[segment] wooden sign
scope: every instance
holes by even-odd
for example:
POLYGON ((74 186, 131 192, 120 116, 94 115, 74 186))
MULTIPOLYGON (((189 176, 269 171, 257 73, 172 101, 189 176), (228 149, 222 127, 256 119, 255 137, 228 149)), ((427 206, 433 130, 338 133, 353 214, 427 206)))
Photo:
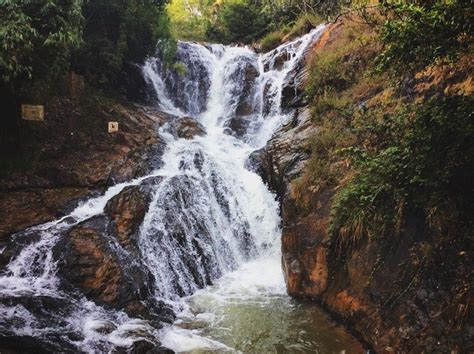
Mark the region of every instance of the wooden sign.
POLYGON ((108 122, 108 131, 109 133, 118 132, 118 122, 108 122))
POLYGON ((36 121, 44 121, 44 106, 42 105, 34 105, 22 104, 21 107, 22 118, 23 120, 36 121))

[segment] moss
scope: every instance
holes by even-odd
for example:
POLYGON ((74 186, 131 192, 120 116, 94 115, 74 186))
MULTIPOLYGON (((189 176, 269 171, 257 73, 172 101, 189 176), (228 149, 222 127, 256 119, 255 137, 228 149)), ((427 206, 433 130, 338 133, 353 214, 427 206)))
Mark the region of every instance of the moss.
POLYGON ((181 62, 177 62, 173 64, 172 69, 177 72, 180 76, 184 76, 186 73, 187 72, 187 68, 185 64, 181 62))

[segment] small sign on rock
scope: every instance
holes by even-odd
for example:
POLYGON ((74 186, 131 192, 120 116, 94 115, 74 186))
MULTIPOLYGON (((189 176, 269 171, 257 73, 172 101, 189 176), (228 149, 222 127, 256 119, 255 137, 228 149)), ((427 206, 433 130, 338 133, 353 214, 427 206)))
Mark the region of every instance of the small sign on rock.
POLYGON ((108 131, 109 133, 118 132, 118 122, 108 122, 108 131))
POLYGON ((44 121, 44 106, 42 105, 36 105, 22 104, 21 107, 22 118, 23 120, 34 121, 44 121))

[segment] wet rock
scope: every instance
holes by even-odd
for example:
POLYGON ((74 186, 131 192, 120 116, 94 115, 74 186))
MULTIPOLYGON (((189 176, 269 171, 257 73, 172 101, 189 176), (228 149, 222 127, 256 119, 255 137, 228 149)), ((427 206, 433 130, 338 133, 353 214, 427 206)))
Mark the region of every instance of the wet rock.
POLYGON ((53 341, 46 341, 40 338, 24 335, 14 335, 8 336, 2 335, 0 338, 0 352, 5 354, 26 353, 34 353, 43 354, 58 352, 76 352, 77 348, 66 341, 57 338, 53 341))
POLYGON ((49 221, 60 217, 77 205, 80 200, 90 192, 85 188, 69 188, 44 189, 34 189, 22 191, 8 192, 0 193, 0 220, 2 220, 0 227, 0 240, 5 237, 17 231, 22 230, 28 227, 49 221))
POLYGON ((253 105, 252 98, 253 88, 255 84, 256 80, 259 75, 259 73, 257 69, 252 63, 248 62, 245 66, 243 73, 243 78, 241 90, 238 103, 235 111, 237 116, 245 116, 249 115, 253 113, 253 105))
POLYGON ((173 351, 164 347, 163 347, 158 343, 152 342, 154 341, 149 341, 144 339, 136 342, 135 341, 132 347, 132 348, 127 350, 127 353, 136 354, 170 354, 174 353, 173 351))
POLYGON ((137 233, 148 209, 153 189, 152 187, 160 182, 162 178, 152 178, 140 185, 127 187, 109 201, 103 211, 113 220, 114 234, 118 239, 122 247, 138 255, 138 246, 137 233))
POLYGON ((307 73, 302 62, 299 65, 287 74, 285 81, 286 83, 282 90, 281 107, 285 110, 298 108, 303 107, 308 104, 305 95, 304 82, 305 82, 304 78, 306 77, 307 73))
POLYGON ((233 82, 237 82, 242 84, 236 86, 232 93, 232 97, 235 97, 234 108, 234 112, 230 119, 226 122, 227 132, 232 135, 239 137, 244 136, 251 122, 254 117, 256 106, 253 100, 255 91, 255 86, 259 73, 253 62, 247 61, 243 63, 244 67, 234 73, 230 78, 233 82))
POLYGON ((301 173, 303 167, 309 156, 309 152, 307 146, 307 140, 311 135, 315 133, 315 128, 311 122, 311 116, 309 110, 304 109, 296 112, 294 118, 276 132, 265 148, 255 152, 250 156, 247 164, 250 169, 258 173, 269 187, 277 196, 281 200, 288 190, 289 183, 301 173))
MULTIPOLYGON (((162 77, 165 78, 164 83, 170 96, 174 98, 174 105, 191 115, 196 116, 204 111, 208 98, 208 94, 211 81, 209 76, 209 72, 204 61, 194 59, 201 54, 195 51, 199 50, 191 43, 185 42, 179 42, 176 57, 177 62, 185 63, 186 67, 186 71, 184 75, 180 74, 174 70, 169 70, 161 63, 157 63, 160 67, 159 71, 162 72, 162 77)), ((207 48, 212 51, 212 47, 207 48)))
POLYGON ((206 135, 206 132, 204 126, 194 119, 189 117, 183 117, 177 119, 174 123, 176 131, 177 136, 180 138, 188 139, 188 140, 192 139, 197 136, 202 136, 206 135))
POLYGON ((96 322, 94 327, 91 327, 92 330, 101 334, 109 334, 113 332, 113 331, 117 329, 117 327, 113 322, 109 321, 98 321, 96 322))
POLYGON ((108 222, 105 217, 97 217, 85 223, 80 224, 72 229, 66 237, 65 243, 62 248, 63 258, 61 266, 61 272, 63 277, 73 284, 81 287, 86 296, 88 297, 110 305, 116 307, 126 302, 128 295, 138 291, 137 289, 126 288, 122 286, 127 283, 124 272, 120 264, 120 260, 112 251, 110 242, 107 238, 107 230, 108 222))
POLYGON ((250 125, 252 121, 253 116, 235 116, 229 120, 226 124, 226 128, 225 132, 230 135, 233 135, 239 137, 243 137, 247 132, 250 125))
POLYGON ((108 305, 115 308, 122 308, 132 301, 147 299, 150 294, 149 286, 152 281, 145 268, 132 259, 130 255, 124 252, 120 252, 115 243, 114 237, 110 235, 110 221, 103 215, 74 226, 56 247, 56 253, 60 252, 61 256, 60 265, 60 275, 72 285, 80 288, 87 297, 99 303, 108 305))
POLYGON ((131 316, 136 318, 140 318, 148 321, 153 327, 157 328, 161 328, 161 322, 171 323, 175 320, 175 315, 171 308, 162 301, 158 300, 150 296, 147 300, 137 301, 132 301, 126 304, 125 308, 125 312, 131 316))
POLYGON ((282 70, 283 67, 286 62, 291 59, 291 56, 286 49, 284 50, 274 58, 271 66, 270 69, 275 70, 282 70))

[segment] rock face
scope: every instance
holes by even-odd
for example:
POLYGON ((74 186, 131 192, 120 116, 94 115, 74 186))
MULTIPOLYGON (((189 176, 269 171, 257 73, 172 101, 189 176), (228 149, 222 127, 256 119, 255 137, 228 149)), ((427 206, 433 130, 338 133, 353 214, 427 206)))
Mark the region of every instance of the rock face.
POLYGON ((20 172, 13 172, 0 178, 0 216, 2 220, 0 227, 0 240, 19 230, 55 219, 64 215, 74 207, 81 198, 101 191, 105 187, 141 176, 160 165, 161 154, 165 146, 156 133, 157 127, 165 122, 166 118, 151 108, 141 107, 130 108, 117 105, 113 110, 121 114, 120 129, 119 133, 109 134, 105 133, 106 121, 104 121, 103 131, 96 136, 82 135, 73 132, 63 135, 66 128, 54 120, 67 120, 62 115, 58 117, 47 117, 47 126, 40 128, 53 130, 58 136, 47 141, 43 147, 38 141, 39 148, 45 156, 39 167, 20 172), (51 144, 51 140, 55 140, 57 144, 51 144))
POLYGON ((138 234, 139 228, 142 223, 150 201, 152 190, 151 186, 159 182, 160 178, 152 178, 143 185, 128 187, 108 202, 105 209, 105 215, 92 218, 73 227, 56 247, 61 263, 59 268, 61 277, 69 284, 80 289, 88 298, 98 303, 118 309, 122 309, 131 316, 154 321, 158 326, 161 321, 170 322, 174 316, 171 310, 162 303, 157 302, 153 297, 154 279, 147 269, 141 262, 139 256, 138 234))
MULTIPOLYGON (((118 104, 108 108, 107 112, 98 112, 103 129, 86 135, 78 129, 64 135, 68 109, 80 109, 69 106, 70 102, 60 102, 61 107, 57 117, 50 116, 44 125, 36 129, 51 129, 55 138, 37 142, 43 154, 41 164, 26 171, 10 173, 0 179, 0 216, 2 220, 0 230, 0 271, 2 271, 24 246, 24 242, 35 241, 39 235, 35 230, 25 231, 17 237, 13 233, 68 215, 83 199, 102 194, 107 186, 142 176, 162 164, 161 157, 164 146, 157 133, 157 128, 168 119, 151 108, 139 106, 127 107, 118 104), (118 133, 106 134, 106 123, 111 114, 117 114, 120 128, 118 133)), ((83 294, 90 300, 105 307, 122 310, 132 317, 144 319, 155 328, 159 328, 162 322, 173 322, 175 313, 166 305, 154 298, 155 285, 153 277, 141 261, 138 240, 140 226, 148 209, 153 189, 160 182, 161 178, 149 178, 142 181, 140 185, 127 187, 107 203, 103 214, 61 231, 60 239, 53 249, 54 261, 58 262, 58 275, 61 287, 83 294)), ((71 310, 70 303, 61 303, 59 299, 35 298, 39 302, 31 307, 41 312, 45 305, 54 312, 71 310)), ((1 348, 22 348, 22 344, 7 343, 1 348)), ((20 297, 16 299, 20 305, 29 302, 28 297, 20 297)), ((62 347, 46 350, 55 352, 68 349, 62 347)), ((135 352, 144 352, 143 346, 135 348, 135 352)), ((25 351, 29 344, 25 341, 25 351)), ((31 345, 41 347, 36 342, 31 345)))
POLYGON ((0 209, 0 219, 2 222, 0 225, 0 240, 13 232, 20 231, 32 225, 43 223, 53 219, 64 215, 69 210, 68 205, 73 205, 75 202, 88 194, 89 190, 85 188, 63 187, 65 188, 47 189, 32 189, 20 191, 6 192, 0 193, 0 203, 2 206, 0 209))
POLYGON ((197 136, 202 136, 206 135, 206 131, 203 125, 194 119, 190 117, 182 117, 177 119, 173 122, 175 133, 177 137, 186 139, 190 140, 197 136))
POLYGON ((307 148, 307 140, 310 135, 314 133, 314 128, 310 120, 310 115, 308 110, 302 108, 296 111, 293 119, 285 125, 274 135, 265 148, 255 152, 250 156, 248 164, 250 168, 260 174, 269 187, 277 196, 280 201, 287 192, 290 181, 297 177, 309 156, 309 152, 307 148))
POLYGON ((244 67, 233 73, 230 79, 234 82, 239 82, 243 84, 235 86, 231 96, 237 98, 237 99, 233 108, 233 116, 227 121, 226 125, 228 133, 240 138, 245 135, 252 118, 255 113, 255 108, 256 106, 253 101, 256 81, 259 75, 259 73, 257 69, 251 61, 249 61, 244 63, 244 67))
MULTIPOLYGON (((311 122, 304 109, 299 108, 299 112, 292 121, 275 134, 266 148, 254 154, 249 163, 262 177, 272 190, 276 192, 281 202, 282 226, 282 260, 288 291, 292 296, 312 299, 318 302, 354 332, 369 347, 380 353, 411 352, 472 352, 474 348, 473 278, 474 260, 474 248, 468 237, 447 238, 428 226, 416 214, 408 219, 400 235, 390 235, 379 240, 365 240, 355 243, 350 247, 341 247, 330 242, 328 232, 331 206, 335 191, 329 188, 311 191, 305 197, 310 208, 302 208, 292 196, 291 184, 301 173, 308 155, 305 146, 307 137, 317 132, 318 127, 311 122)), ((289 87, 288 97, 283 100, 286 107, 299 107, 304 104, 304 98, 289 87)), ((320 40, 316 48, 331 39, 329 30, 320 40)), ((334 33, 338 32, 338 25, 334 25, 334 33)))
POLYGON ((0 178, 0 192, 9 192, 30 189, 53 189, 63 187, 85 188, 92 189, 102 188, 143 175, 154 168, 154 159, 164 147, 156 132, 157 127, 165 123, 165 116, 157 112, 153 108, 141 106, 128 107, 117 105, 108 108, 109 112, 97 112, 97 124, 101 125, 93 131, 81 131, 80 124, 87 112, 78 113, 75 105, 68 101, 64 102, 60 101, 46 113, 45 126, 33 127, 31 134, 42 135, 47 130, 53 137, 44 141, 38 139, 37 145, 41 153, 41 163, 37 166, 24 171, 14 171, 0 178), (119 122, 119 133, 107 134, 107 123, 112 117, 119 122), (67 122, 69 115, 78 114, 71 119, 71 123, 67 122))
POLYGON ((112 219, 114 230, 114 234, 123 248, 138 255, 137 241, 136 237, 142 222, 148 209, 151 198, 152 189, 149 186, 160 183, 161 178, 155 178, 148 178, 144 184, 140 186, 134 186, 126 187, 123 191, 108 202, 105 208, 105 213, 112 219))

